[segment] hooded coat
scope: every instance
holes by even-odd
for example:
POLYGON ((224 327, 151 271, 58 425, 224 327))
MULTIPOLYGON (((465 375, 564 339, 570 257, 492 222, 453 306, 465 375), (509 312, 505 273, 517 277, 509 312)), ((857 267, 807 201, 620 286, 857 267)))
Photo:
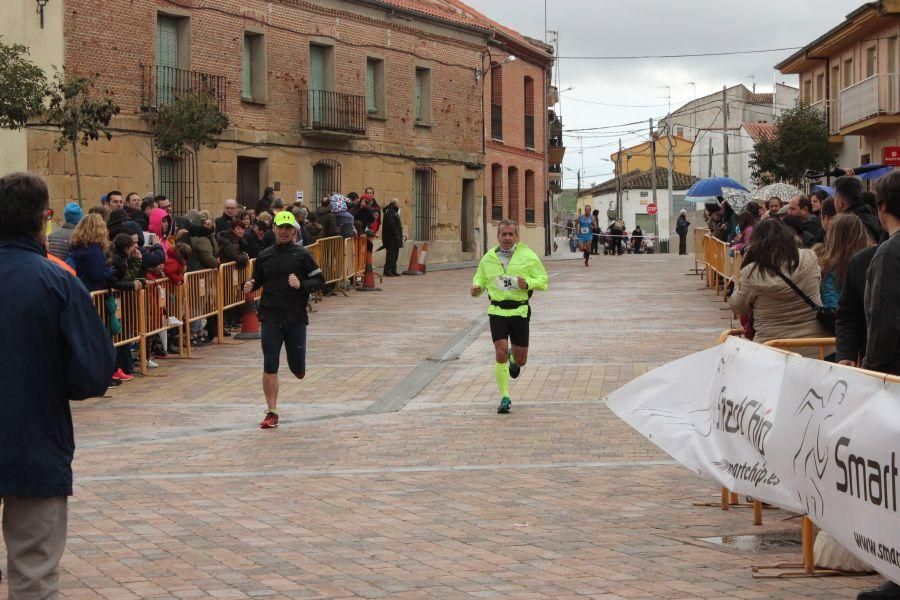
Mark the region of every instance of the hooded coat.
POLYGON ((402 223, 399 214, 399 209, 394 203, 389 203, 383 212, 382 235, 383 244, 387 248, 401 248, 403 245, 403 236, 402 223))
MULTIPOLYGON (((762 273, 753 263, 741 268, 741 280, 728 301, 729 305, 740 316, 752 312, 756 334, 754 341, 761 343, 775 339, 829 337, 833 336, 817 320, 815 311, 780 277, 762 273)), ((821 304, 820 287, 821 273, 815 253, 808 249, 799 249, 799 267, 789 273, 782 269, 783 273, 815 303, 821 304)), ((800 353, 811 358, 818 358, 818 348, 800 349, 800 353)))
POLYGON ((331 207, 327 205, 320 205, 316 210, 317 221, 323 227, 324 233, 323 237, 331 237, 339 235, 335 216, 331 209, 331 207))
POLYGON ((882 236, 883 232, 881 226, 878 216, 872 207, 866 204, 862 203, 847 209, 847 213, 856 215, 862 221, 873 241, 877 243, 883 241, 882 236))

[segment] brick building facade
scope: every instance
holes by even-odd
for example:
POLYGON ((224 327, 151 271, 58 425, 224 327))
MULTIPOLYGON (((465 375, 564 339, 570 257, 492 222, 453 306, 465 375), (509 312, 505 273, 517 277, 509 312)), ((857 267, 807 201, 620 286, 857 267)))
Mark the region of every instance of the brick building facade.
POLYGON ((496 224, 502 218, 510 218, 520 223, 520 239, 540 254, 549 242, 545 219, 548 215, 547 111, 552 49, 540 42, 524 38, 512 32, 501 30, 486 53, 485 85, 485 156, 486 168, 483 194, 487 199, 486 214, 490 222, 487 228, 488 245, 496 237, 496 224))
MULTIPOLYGON (((346 193, 372 185, 381 204, 397 197, 406 235, 412 240, 429 240, 429 260, 463 260, 477 257, 483 249, 485 221, 479 196, 485 170, 485 126, 482 83, 476 75, 485 68, 497 25, 455 0, 278 0, 139 0, 100 3, 96 0, 66 0, 63 19, 65 66, 72 73, 98 75, 98 87, 109 89, 123 112, 114 121, 114 139, 94 142, 79 155, 86 206, 92 205, 107 190, 168 193, 178 209, 203 208, 218 212, 225 199, 235 197, 252 206, 268 184, 289 203, 301 192, 307 205, 334 191, 346 193), (159 107, 180 93, 192 90, 211 91, 231 121, 218 146, 177 161, 156 159, 152 143, 152 122, 159 107)), ((535 118, 535 149, 524 150, 524 131, 510 129, 504 144, 490 143, 489 159, 521 173, 520 220, 525 217, 525 174, 534 185, 536 227, 542 224, 544 191, 543 119, 535 118)), ((54 150, 54 131, 35 127, 28 132, 28 168, 48 178, 55 210, 76 194, 71 154, 54 150)), ((542 114, 546 69, 523 61, 504 66, 506 75, 522 79, 528 71, 534 86, 534 113, 542 114)), ((520 94, 511 82, 506 101, 512 112, 520 94)), ((526 54, 540 51, 521 43, 526 54)))

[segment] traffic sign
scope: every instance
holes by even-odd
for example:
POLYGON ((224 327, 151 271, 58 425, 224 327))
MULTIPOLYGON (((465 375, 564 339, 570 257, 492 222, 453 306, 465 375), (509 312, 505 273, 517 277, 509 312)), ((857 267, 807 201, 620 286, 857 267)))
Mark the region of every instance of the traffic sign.
POLYGON ((648 215, 653 215, 657 214, 658 209, 656 204, 651 203, 647 205, 646 210, 648 215))

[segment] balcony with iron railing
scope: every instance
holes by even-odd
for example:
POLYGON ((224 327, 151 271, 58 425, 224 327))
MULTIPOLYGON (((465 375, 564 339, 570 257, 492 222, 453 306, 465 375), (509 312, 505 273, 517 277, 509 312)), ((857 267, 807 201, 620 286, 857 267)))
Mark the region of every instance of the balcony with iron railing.
POLYGON ((841 135, 864 133, 887 126, 900 124, 900 74, 876 74, 848 87, 840 92, 838 112, 841 135))
POLYGON ((301 111, 300 128, 302 134, 310 136, 335 137, 362 137, 366 135, 368 118, 365 96, 352 95, 322 90, 301 90, 301 111))
POLYGON ((227 78, 224 76, 166 66, 141 64, 142 93, 141 98, 141 110, 146 111, 157 110, 182 95, 189 93, 209 94, 214 97, 220 111, 226 112, 226 102, 227 78))

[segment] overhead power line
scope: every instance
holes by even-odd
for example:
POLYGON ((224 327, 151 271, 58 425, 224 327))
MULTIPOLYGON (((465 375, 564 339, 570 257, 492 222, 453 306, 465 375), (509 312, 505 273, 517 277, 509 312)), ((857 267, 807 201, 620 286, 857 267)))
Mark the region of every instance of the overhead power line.
POLYGON ((678 58, 740 55, 789 51, 802 49, 804 47, 789 47, 766 49, 732 51, 691 53, 656 55, 631 55, 609 56, 556 56, 557 60, 563 59, 580 60, 628 60, 651 59, 678 58))

